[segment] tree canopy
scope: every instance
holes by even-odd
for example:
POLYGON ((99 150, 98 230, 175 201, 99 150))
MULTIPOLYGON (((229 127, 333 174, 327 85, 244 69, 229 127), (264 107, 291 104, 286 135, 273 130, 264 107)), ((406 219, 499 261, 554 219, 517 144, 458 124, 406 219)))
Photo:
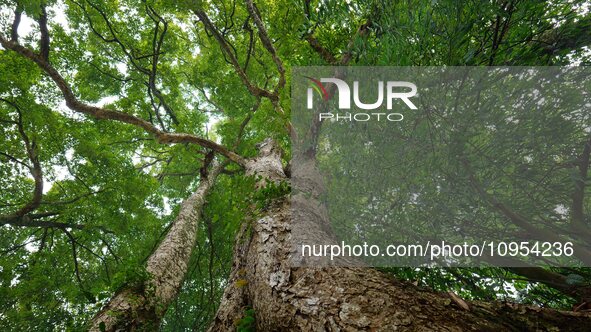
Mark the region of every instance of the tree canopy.
MULTIPOLYGON (((312 1, 308 0, 226 1, 5 0, 0 5, 0 301, 0 326, 11 331, 84 330, 96 312, 123 286, 140 285, 146 277, 145 261, 166 235, 179 211, 181 202, 193 193, 207 176, 212 157, 227 160, 206 201, 184 284, 161 322, 162 331, 207 330, 227 283, 232 261, 234 238, 241 227, 259 213, 269 198, 278 195, 277 190, 254 191, 254 179, 243 172, 244 161, 256 155, 256 145, 269 136, 280 144, 286 166, 290 157, 290 88, 292 67, 319 65, 377 66, 515 66, 586 65, 591 61, 591 15, 588 1, 492 1, 416 0, 312 1)), ((591 204, 588 172, 591 147, 591 114, 583 111, 565 118, 561 111, 515 115, 501 109, 491 114, 462 114, 456 118, 423 112, 397 134, 409 142, 395 152, 405 157, 409 179, 399 179, 404 190, 397 204, 405 204, 415 192, 425 193, 415 210, 400 211, 405 219, 446 214, 451 218, 476 217, 481 220, 508 218, 492 208, 474 209, 471 200, 486 201, 447 155, 463 148, 470 163, 493 172, 476 174, 522 214, 541 218, 575 220, 589 233, 591 204), (449 187, 444 195, 434 190, 432 166, 438 163, 439 175, 445 174, 449 187), (514 151, 514 141, 520 141, 522 150, 514 151), (518 115, 520 124, 506 120, 518 115), (551 144, 547 144, 547 137, 558 138, 551 144)), ((386 273, 441 291, 452 291, 467 299, 516 301, 569 310, 591 300, 591 270, 584 268, 486 268, 383 268, 386 273)), ((337 165, 342 161, 335 153, 327 165, 337 165)), ((242 324, 248 328, 248 311, 242 324)))

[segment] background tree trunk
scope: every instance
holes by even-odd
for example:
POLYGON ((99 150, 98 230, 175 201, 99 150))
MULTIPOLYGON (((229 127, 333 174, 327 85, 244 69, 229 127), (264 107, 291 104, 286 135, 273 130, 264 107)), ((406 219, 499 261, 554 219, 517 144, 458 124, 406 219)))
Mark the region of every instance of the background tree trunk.
POLYGON ((179 213, 165 237, 148 259, 146 267, 148 279, 139 285, 128 285, 119 291, 92 320, 90 331, 114 331, 127 330, 154 331, 158 329, 160 322, 172 300, 176 297, 184 279, 197 236, 197 226, 205 200, 205 198, 226 163, 215 161, 207 177, 203 179, 196 191, 182 203, 179 213))

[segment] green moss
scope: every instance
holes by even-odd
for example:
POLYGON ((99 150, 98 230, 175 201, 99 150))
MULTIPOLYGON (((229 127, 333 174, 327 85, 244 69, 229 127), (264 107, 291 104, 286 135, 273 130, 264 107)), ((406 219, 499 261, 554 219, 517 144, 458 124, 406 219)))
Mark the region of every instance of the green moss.
POLYGON ((256 325, 255 312, 254 308, 246 307, 243 315, 241 319, 236 322, 236 331, 239 332, 252 332, 256 331, 256 325))

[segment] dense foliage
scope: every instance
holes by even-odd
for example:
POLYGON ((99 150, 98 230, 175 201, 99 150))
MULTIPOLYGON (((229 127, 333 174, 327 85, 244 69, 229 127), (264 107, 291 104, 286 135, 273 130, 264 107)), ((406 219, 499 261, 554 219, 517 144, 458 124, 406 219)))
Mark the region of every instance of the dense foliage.
MULTIPOLYGON (((146 120, 164 132, 183 132, 210 139, 246 157, 255 155, 255 144, 270 136, 281 142, 289 158, 290 68, 305 65, 371 65, 414 66, 470 65, 583 65, 591 62, 591 18, 587 1, 500 1, 410 0, 322 1, 296 0, 256 1, 256 6, 286 72, 287 85, 278 91, 278 101, 251 93, 238 71, 242 71, 252 85, 270 91, 282 85, 274 54, 270 53, 243 1, 87 0, 4 0, 0 5, 0 35, 45 55, 52 65, 64 77, 80 100, 124 112, 146 120)), ((135 284, 145 278, 144 261, 166 232, 181 203, 198 185, 209 150, 194 144, 163 145, 140 128, 123 123, 92 118, 69 110, 58 87, 30 60, 4 47, 0 48, 0 310, 0 329, 14 331, 80 330, 122 284, 135 284), (36 200, 38 204, 16 220, 8 217, 36 200)), ((191 265, 184 287, 163 321, 162 331, 205 330, 215 312, 231 264, 233 240, 240 224, 249 220, 265 198, 253 192, 253 182, 231 163, 216 183, 206 205, 191 265)), ((589 226, 589 191, 584 177, 571 176, 578 165, 555 165, 579 159, 589 138, 590 117, 585 115, 544 128, 561 139, 560 161, 550 158, 548 148, 533 151, 530 163, 514 163, 509 141, 544 140, 544 136, 532 136, 527 126, 504 126, 501 134, 477 138, 480 127, 470 127, 470 118, 435 120, 439 127, 467 126, 469 138, 453 138, 480 144, 478 152, 494 158, 500 174, 481 174, 515 186, 518 197, 506 196, 521 210, 534 215, 571 200, 570 195, 583 180, 583 223, 589 226), (538 210, 539 200, 548 206, 538 210)), ((539 270, 534 273, 496 268, 476 269, 386 269, 394 275, 440 290, 451 290, 468 299, 509 299, 565 309, 582 302, 588 292, 591 273, 588 269, 552 269, 553 275, 563 276, 561 285, 549 282, 539 270)), ((435 130, 432 114, 424 113, 411 135, 418 143, 405 146, 410 161, 413 154, 418 162, 405 165, 416 175, 415 182, 430 184, 428 166, 443 156, 422 154, 435 130)), ((470 196, 462 174, 452 174, 460 185, 445 199, 459 206, 470 196)), ((493 123, 509 115, 501 112, 488 115, 493 123)), ((569 204, 562 211, 564 219, 573 217, 569 204)), ((482 154, 468 153, 473 162, 482 162, 482 154)), ((488 210, 474 212, 497 218, 503 218, 488 210)), ((526 121, 543 121, 537 114, 526 121)))

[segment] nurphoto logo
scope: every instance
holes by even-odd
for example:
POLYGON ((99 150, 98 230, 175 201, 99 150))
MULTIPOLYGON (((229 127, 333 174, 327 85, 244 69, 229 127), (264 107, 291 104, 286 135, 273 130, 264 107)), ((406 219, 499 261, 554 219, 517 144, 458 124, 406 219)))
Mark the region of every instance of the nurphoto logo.
MULTIPOLYGON (((348 83, 341 79, 332 77, 316 79, 308 76, 303 76, 312 82, 307 90, 307 109, 314 109, 314 91, 318 94, 324 102, 328 101, 332 96, 323 83, 331 83, 335 85, 338 98, 338 110, 351 110, 351 102, 352 100, 356 108, 363 110, 376 110, 382 108, 385 100, 387 111, 393 110, 394 99, 400 99, 410 110, 417 110, 416 105, 409 99, 417 94, 417 88, 414 83, 403 81, 377 81, 377 100, 372 103, 366 103, 360 100, 360 85, 359 81, 353 81, 353 96, 351 99, 351 89, 348 83)), ((357 121, 364 122, 373 119, 380 121, 384 120, 395 122, 403 120, 404 116, 400 113, 386 112, 374 112, 370 113, 364 112, 346 112, 342 114, 334 112, 322 112, 318 114, 320 121, 329 119, 333 121, 357 121)))

